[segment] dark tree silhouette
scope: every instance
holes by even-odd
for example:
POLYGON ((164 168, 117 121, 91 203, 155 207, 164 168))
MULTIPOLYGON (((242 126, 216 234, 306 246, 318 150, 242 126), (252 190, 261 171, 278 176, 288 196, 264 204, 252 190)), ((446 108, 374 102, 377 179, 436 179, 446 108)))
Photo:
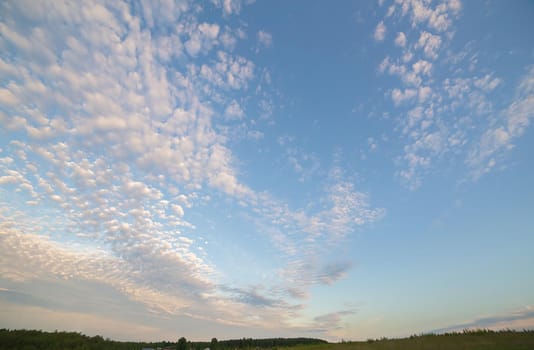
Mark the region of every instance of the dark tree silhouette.
POLYGON ((211 341, 210 346, 210 350, 217 350, 218 348, 218 342, 217 338, 212 338, 211 341))
POLYGON ((177 350, 186 350, 187 346, 187 341, 185 337, 181 337, 178 341, 177 346, 177 350))

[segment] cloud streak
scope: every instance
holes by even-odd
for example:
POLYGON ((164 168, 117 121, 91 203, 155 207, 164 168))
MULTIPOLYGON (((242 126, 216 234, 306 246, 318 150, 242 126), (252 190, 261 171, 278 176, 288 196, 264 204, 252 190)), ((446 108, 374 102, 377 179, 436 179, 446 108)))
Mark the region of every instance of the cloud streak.
POLYGON ((436 330, 434 332, 439 333, 459 331, 467 329, 488 329, 492 330, 513 329, 521 330, 526 329, 531 329, 534 324, 534 307, 529 305, 521 309, 511 312, 498 315, 486 316, 478 318, 469 322, 459 324, 445 328, 436 330))

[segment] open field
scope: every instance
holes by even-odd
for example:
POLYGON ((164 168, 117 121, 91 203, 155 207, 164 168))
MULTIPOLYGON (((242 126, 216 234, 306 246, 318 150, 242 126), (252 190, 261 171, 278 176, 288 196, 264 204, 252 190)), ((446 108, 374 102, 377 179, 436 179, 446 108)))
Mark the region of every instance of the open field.
POLYGON ((301 346, 294 347, 293 350, 391 350, 395 349, 402 350, 481 350, 521 350, 534 349, 534 331, 526 331, 522 332, 510 331, 494 332, 479 331, 475 332, 470 332, 441 335, 431 335, 413 336, 409 338, 399 339, 393 339, 371 340, 364 342, 355 342, 335 343, 301 346))
MULTIPOLYGON (((306 338, 276 339, 243 339, 243 347, 237 347, 233 345, 242 340, 223 340, 218 342, 215 350, 255 349, 300 350, 429 350, 528 350, 534 349, 534 331, 474 331, 459 333, 439 335, 428 335, 414 336, 402 339, 386 339, 357 342, 328 343, 306 338), (273 343, 271 344, 295 343, 301 340, 306 344, 291 346, 259 347, 255 344, 273 343)), ((1 329, 0 334, 0 350, 5 350, 68 349, 78 350, 100 349, 119 349, 138 350, 146 348, 155 349, 159 348, 176 349, 177 343, 166 342, 152 343, 130 342, 121 342, 104 339, 100 336, 90 337, 78 333, 66 332, 56 332, 52 333, 39 331, 15 330, 1 329)), ((207 342, 186 342, 184 350, 201 350, 211 345, 207 342)))

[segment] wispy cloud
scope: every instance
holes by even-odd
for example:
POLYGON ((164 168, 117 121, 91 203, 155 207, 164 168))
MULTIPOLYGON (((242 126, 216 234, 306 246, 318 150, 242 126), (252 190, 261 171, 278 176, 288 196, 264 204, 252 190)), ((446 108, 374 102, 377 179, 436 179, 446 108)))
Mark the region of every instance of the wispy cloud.
MULTIPOLYGON (((483 134, 467 155, 466 162, 471 168, 471 175, 475 179, 492 170, 506 151, 511 150, 514 146, 513 141, 522 135, 530 124, 531 119, 534 117, 534 67, 530 66, 522 78, 516 90, 514 101, 505 110, 500 112, 500 118, 495 124, 490 126, 483 134)), ((499 84, 499 80, 488 75, 475 81, 474 84, 481 89, 491 91, 499 84)))
POLYGON ((315 326, 319 329, 327 330, 338 329, 342 329, 343 327, 341 323, 345 317, 350 316, 356 314, 356 310, 352 309, 338 311, 321 315, 314 318, 315 326))
POLYGON ((534 325, 534 306, 529 305, 524 308, 507 313, 493 315, 480 317, 468 322, 462 323, 445 328, 432 331, 438 333, 460 331, 467 329, 489 329, 493 330, 512 329, 522 330, 525 329, 531 329, 534 325))
POLYGON ((238 302, 254 306, 261 307, 288 307, 289 305, 279 298, 274 298, 263 294, 258 290, 262 289, 258 287, 250 287, 246 289, 225 286, 221 286, 221 290, 227 293, 230 293, 232 299, 238 302))
POLYGON ((272 46, 273 44, 273 39, 271 34, 263 30, 259 30, 257 34, 258 43, 262 46, 266 48, 268 48, 272 46))

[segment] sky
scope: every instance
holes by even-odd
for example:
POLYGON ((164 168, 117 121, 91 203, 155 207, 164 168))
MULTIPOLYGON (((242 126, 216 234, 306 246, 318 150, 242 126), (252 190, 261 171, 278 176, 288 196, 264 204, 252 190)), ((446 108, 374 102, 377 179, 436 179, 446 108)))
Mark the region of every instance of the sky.
POLYGON ((234 0, 188 1, 7 1, 0 2, 0 327, 75 331, 122 340, 175 340, 182 336, 192 340, 303 336, 332 340, 407 336, 411 334, 478 328, 534 328, 534 156, 534 2, 526 1, 397 0, 393 1, 234 0))

